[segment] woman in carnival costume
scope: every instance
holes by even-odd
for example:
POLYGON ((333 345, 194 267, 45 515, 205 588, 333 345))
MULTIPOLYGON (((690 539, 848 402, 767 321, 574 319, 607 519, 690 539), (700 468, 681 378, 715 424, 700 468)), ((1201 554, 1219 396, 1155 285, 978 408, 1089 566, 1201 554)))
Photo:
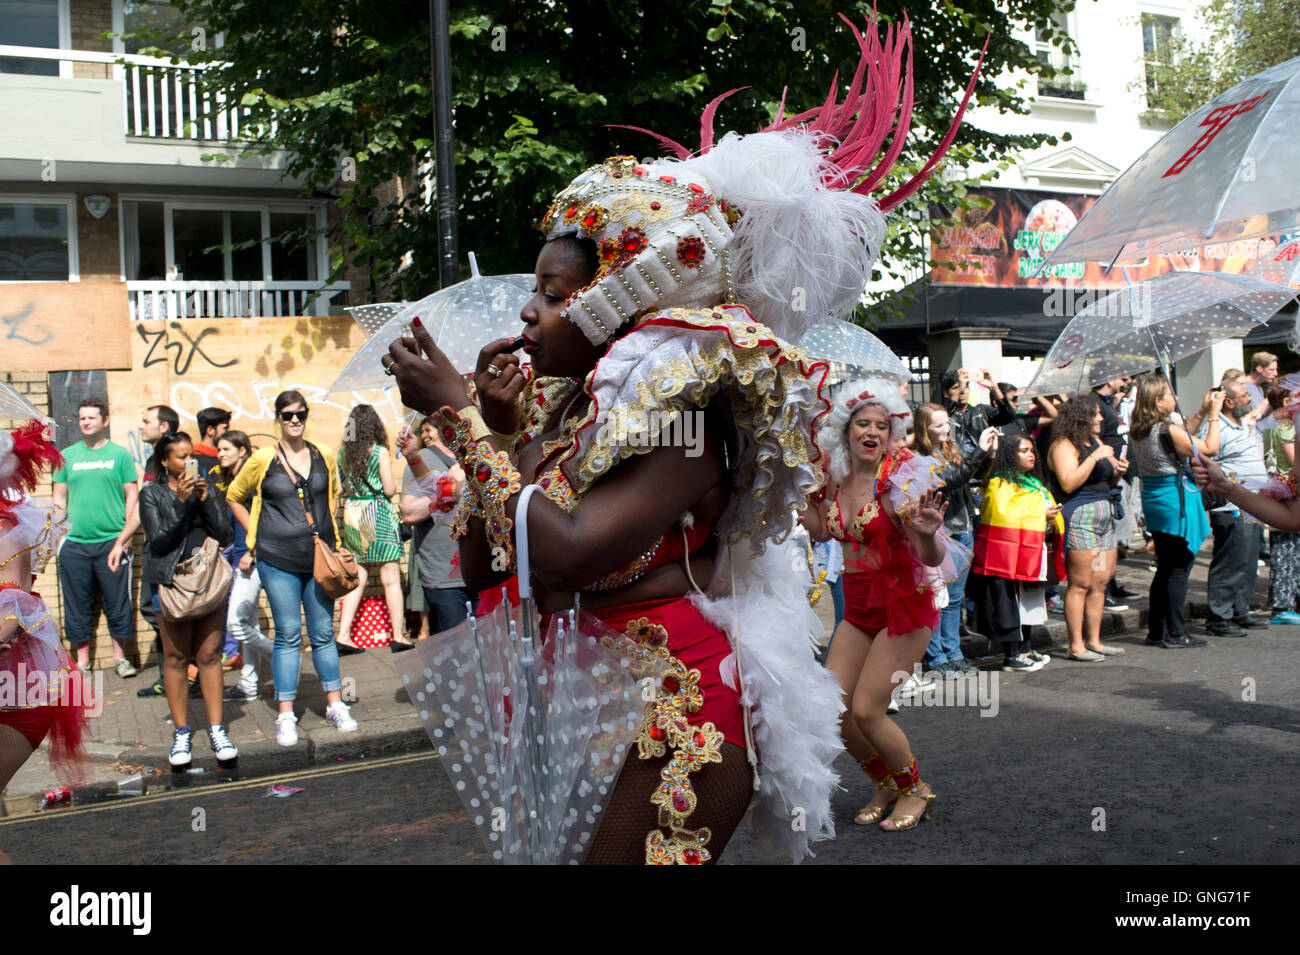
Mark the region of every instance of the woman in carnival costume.
POLYGON ((799 861, 813 841, 834 836, 829 800, 838 741, 839 687, 815 662, 807 634, 817 629, 796 574, 790 518, 823 483, 823 462, 813 434, 828 407, 819 390, 826 370, 792 346, 813 321, 852 310, 878 256, 886 209, 912 193, 937 162, 879 204, 868 196, 890 170, 893 154, 870 168, 889 130, 901 142, 892 111, 910 116, 910 81, 902 82, 911 31, 905 23, 881 42, 873 28, 858 37, 863 57, 846 98, 743 137, 730 132, 714 144, 711 102, 703 117, 699 155, 662 137, 677 158, 641 162, 619 155, 583 172, 552 201, 540 225, 547 240, 536 262, 537 294, 521 312, 527 372, 502 340, 483 349, 475 382, 479 408, 467 400, 464 382, 421 326, 415 331, 425 359, 394 343, 384 361, 409 407, 430 414, 468 476, 456 525, 465 580, 474 590, 500 586, 514 568, 513 529, 519 489, 532 481, 542 488, 527 517, 537 607, 545 614, 568 609, 580 593, 582 609, 660 655, 670 665, 602 815, 588 863, 697 864, 716 860, 752 802, 754 833, 799 861), (791 307, 791 289, 804 289, 803 308, 791 307), (876 86, 862 89, 868 66, 876 86))
POLYGON ((85 782, 87 762, 81 741, 86 730, 86 706, 93 701, 80 673, 71 663, 59 639, 57 620, 31 585, 54 553, 67 526, 49 501, 34 502, 28 495, 36 488, 42 470, 62 465, 62 457, 49 439, 44 423, 34 420, 12 431, 0 430, 0 791, 48 735, 52 765, 60 781, 70 786, 85 782))
POLYGON ((878 787, 871 801, 854 818, 859 825, 877 822, 887 831, 901 831, 917 825, 927 815, 936 795, 921 779, 907 737, 887 712, 892 691, 921 660, 940 618, 935 589, 961 577, 970 554, 942 528, 946 509, 941 492, 944 461, 902 449, 892 453, 888 447, 904 435, 913 417, 896 384, 879 378, 850 382, 833 406, 818 440, 828 458, 829 482, 802 518, 814 539, 836 538, 845 545, 845 617, 835 632, 826 666, 837 675, 849 704, 841 724, 845 746, 878 787))

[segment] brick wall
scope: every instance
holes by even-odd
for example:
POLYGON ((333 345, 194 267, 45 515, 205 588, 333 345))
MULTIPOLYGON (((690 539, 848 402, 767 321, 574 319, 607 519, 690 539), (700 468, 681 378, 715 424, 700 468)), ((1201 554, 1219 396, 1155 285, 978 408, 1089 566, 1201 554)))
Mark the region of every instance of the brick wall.
MULTIPOLYGON (((71 46, 73 50, 113 53, 112 41, 101 37, 102 32, 112 29, 112 0, 70 0, 71 46)), ((96 79, 112 79, 112 68, 110 64, 86 63, 73 63, 73 74, 75 78, 96 79)))
POLYGON ((77 233, 80 276, 83 281, 107 280, 121 281, 121 268, 119 216, 120 203, 115 193, 78 193, 76 199, 77 233), (86 208, 84 199, 91 194, 108 195, 111 201, 109 208, 102 218, 96 219, 86 208))

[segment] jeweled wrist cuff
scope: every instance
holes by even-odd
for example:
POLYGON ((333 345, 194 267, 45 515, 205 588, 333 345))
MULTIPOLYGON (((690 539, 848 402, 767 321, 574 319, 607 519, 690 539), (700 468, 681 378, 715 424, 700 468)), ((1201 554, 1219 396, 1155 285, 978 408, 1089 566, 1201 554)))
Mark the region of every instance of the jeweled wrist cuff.
POLYGON ((453 537, 459 539, 467 533, 469 517, 478 516, 484 521, 488 540, 494 549, 494 567, 504 551, 505 562, 514 565, 513 537, 513 522, 506 514, 507 500, 521 489, 520 475, 511 462, 509 454, 491 443, 494 434, 487 426, 477 408, 471 405, 458 411, 445 406, 437 411, 433 417, 446 446, 455 454, 466 475, 460 506, 453 521, 453 537))
POLYGON ((446 446, 459 457, 471 443, 493 436, 475 405, 470 405, 457 411, 449 406, 444 406, 436 411, 432 417, 446 446))

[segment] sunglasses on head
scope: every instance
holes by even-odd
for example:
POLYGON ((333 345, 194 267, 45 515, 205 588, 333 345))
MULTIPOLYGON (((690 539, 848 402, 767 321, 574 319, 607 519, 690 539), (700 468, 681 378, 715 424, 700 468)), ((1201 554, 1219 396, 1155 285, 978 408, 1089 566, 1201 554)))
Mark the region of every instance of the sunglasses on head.
POLYGON ((279 414, 281 421, 288 422, 295 420, 300 421, 305 421, 308 416, 308 409, 292 410, 281 411, 279 414))

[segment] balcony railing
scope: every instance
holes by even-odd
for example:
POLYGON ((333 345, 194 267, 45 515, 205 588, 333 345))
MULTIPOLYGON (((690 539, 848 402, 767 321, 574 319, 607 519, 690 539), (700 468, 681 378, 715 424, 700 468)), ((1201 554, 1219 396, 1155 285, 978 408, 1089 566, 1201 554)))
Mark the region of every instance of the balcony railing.
POLYGON ((56 61, 61 64, 61 75, 71 76, 71 63, 88 63, 112 66, 112 77, 125 83, 124 132, 127 136, 178 140, 227 141, 252 139, 260 133, 260 127, 249 125, 248 110, 228 101, 222 93, 208 94, 201 89, 198 76, 202 68, 147 56, 0 45, 0 56, 56 61))
POLYGON ((151 319, 288 317, 308 314, 321 316, 329 314, 329 302, 336 295, 350 291, 350 282, 333 283, 280 281, 186 281, 143 280, 127 282, 131 319, 151 319))

